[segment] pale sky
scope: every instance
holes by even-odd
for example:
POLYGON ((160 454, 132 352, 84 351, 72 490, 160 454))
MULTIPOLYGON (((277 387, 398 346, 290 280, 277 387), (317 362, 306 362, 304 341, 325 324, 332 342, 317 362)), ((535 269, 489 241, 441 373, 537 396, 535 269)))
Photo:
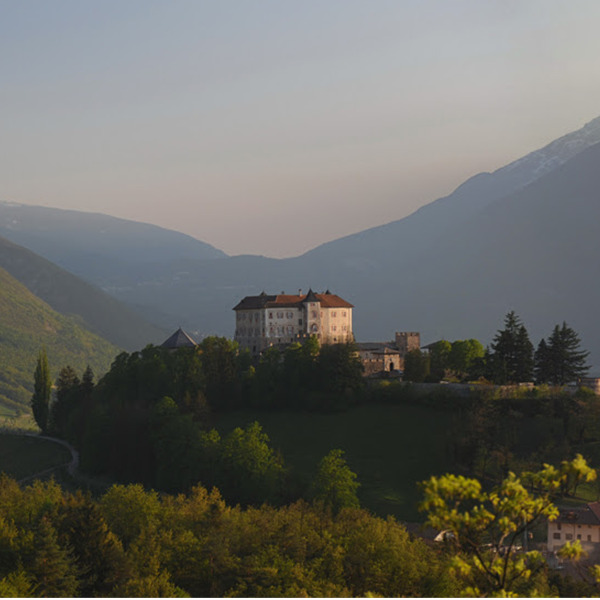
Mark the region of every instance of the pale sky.
POLYGON ((91 211, 152 223, 187 233, 232 254, 297 255, 326 241, 404 217, 422 205, 449 193, 473 173, 496 169, 600 116, 600 1, 585 0, 0 0, 0 200, 91 211))

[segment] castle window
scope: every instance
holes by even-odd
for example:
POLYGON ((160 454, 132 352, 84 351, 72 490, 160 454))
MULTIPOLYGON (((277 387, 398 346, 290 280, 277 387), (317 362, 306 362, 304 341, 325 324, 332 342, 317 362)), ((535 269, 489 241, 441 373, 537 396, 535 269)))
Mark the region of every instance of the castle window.
POLYGON ((343 325, 342 328, 343 331, 347 331, 347 326, 345 325, 343 325))
POLYGON ((347 315, 346 311, 342 311, 342 317, 344 317, 344 319, 347 315))
POLYGON ((333 330, 331 331, 336 331, 337 329, 336 325, 332 325, 331 329, 333 330))
POLYGON ((273 312, 269 312, 269 317, 267 318, 272 319, 273 319, 273 312))
POLYGON ((561 540, 561 536, 560 532, 555 532, 553 535, 553 539, 561 540))
POLYGON ((582 539, 581 534, 577 534, 577 539, 580 540, 582 539))
POLYGON ((334 310, 332 313, 332 317, 335 318, 337 317, 337 314, 334 310))
POLYGON ((289 310, 286 314, 286 317, 289 319, 293 318, 293 313, 290 311, 289 310))
POLYGON ((302 319, 299 319, 298 321, 298 325, 302 325, 302 319))
POLYGON ((589 542, 593 541, 591 540, 592 536, 588 534, 587 537, 587 541, 589 542))
POLYGON ((279 319, 283 318, 284 314, 283 312, 278 312, 277 314, 277 318, 279 319))
POLYGON ((568 540, 572 540, 573 538, 572 534, 568 533, 565 534, 565 539, 568 540))
POLYGON ((317 317, 317 313, 316 311, 312 311, 311 314, 311 318, 316 319, 317 317))
POLYGON ((289 325, 288 327, 287 325, 287 333, 289 334, 293 334, 293 326, 289 325))

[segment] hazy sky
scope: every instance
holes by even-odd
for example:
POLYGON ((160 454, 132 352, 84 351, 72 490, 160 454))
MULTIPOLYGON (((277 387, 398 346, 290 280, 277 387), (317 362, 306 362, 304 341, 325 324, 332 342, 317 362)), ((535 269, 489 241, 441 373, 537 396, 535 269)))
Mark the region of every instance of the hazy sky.
POLYGON ((0 199, 99 212, 154 223, 188 233, 231 254, 252 253, 278 257, 296 255, 328 240, 404 217, 421 205, 448 193, 472 174, 499 167, 600 116, 600 2, 596 0, 116 0, 0 0, 0 199))

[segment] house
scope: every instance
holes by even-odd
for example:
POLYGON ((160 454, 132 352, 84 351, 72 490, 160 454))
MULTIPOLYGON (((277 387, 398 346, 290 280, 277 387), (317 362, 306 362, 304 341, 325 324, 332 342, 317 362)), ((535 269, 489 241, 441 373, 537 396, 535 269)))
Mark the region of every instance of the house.
POLYGON ((583 549, 587 552, 590 558, 598 558, 600 554, 600 502, 596 502, 586 505, 559 509, 559 515, 556 520, 548 522, 548 529, 547 548, 549 552, 554 552, 561 548, 565 543, 579 540, 583 549))
POLYGON ((600 395, 600 377, 583 377, 579 379, 578 386, 579 388, 584 387, 592 390, 596 395, 600 395))
POLYGON ((233 309, 236 314, 235 340, 241 348, 247 348, 256 357, 272 346, 283 347, 294 342, 299 342, 313 335, 323 344, 353 341, 352 320, 353 305, 328 290, 323 293, 317 294, 310 289, 308 293, 269 295, 264 292, 257 296, 248 296, 241 300, 233 309))
POLYGON ((417 332, 395 332, 395 341, 385 342, 371 342, 357 343, 359 356, 363 365, 365 376, 371 376, 388 372, 392 372, 400 373, 404 368, 404 359, 407 353, 413 350, 420 348, 420 334, 417 332))
POLYGON ((398 372, 402 370, 403 364, 403 358, 400 352, 393 342, 365 342, 356 344, 358 349, 359 356, 363 365, 364 372, 365 377, 386 371, 391 372, 398 372))

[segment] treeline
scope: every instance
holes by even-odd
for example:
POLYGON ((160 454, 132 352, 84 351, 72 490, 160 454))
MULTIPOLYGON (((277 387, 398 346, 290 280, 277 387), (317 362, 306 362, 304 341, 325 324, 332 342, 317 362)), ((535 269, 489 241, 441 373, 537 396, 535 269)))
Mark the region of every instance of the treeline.
POLYGON ((393 518, 381 519, 355 507, 333 512, 317 502, 309 504, 302 500, 280 508, 266 506, 245 509, 228 505, 217 491, 196 486, 186 495, 159 495, 138 485, 115 485, 96 501, 82 492, 67 493, 51 481, 23 487, 3 475, 0 482, 0 595, 4 597, 230 597, 346 597, 457 596, 461 585, 448 567, 449 558, 413 538, 393 518))
POLYGON ((581 350, 579 335, 563 321, 562 326, 556 325, 548 339, 542 339, 535 350, 525 326, 515 312, 511 311, 505 317, 503 329, 498 331, 491 345, 485 349, 479 341, 473 339, 450 342, 442 340, 430 345, 428 352, 417 350, 410 351, 405 360, 404 380, 416 382, 436 382, 446 378, 462 381, 486 380, 499 385, 526 382, 546 383, 558 386, 572 382, 585 375, 590 368, 586 363, 589 352, 581 350))
POLYGON ((118 355, 109 372, 95 385, 89 368, 81 377, 69 366, 62 368, 55 385, 55 398, 51 401, 46 356, 41 354, 35 377, 34 413, 42 429, 69 441, 81 452, 81 468, 91 474, 105 474, 123 482, 140 482, 147 486, 171 492, 186 491, 199 482, 217 487, 228 501, 258 505, 265 501, 280 504, 301 498, 311 498, 316 493, 309 481, 298 481, 286 466, 282 457, 270 447, 268 438, 257 422, 223 435, 211 427, 212 415, 216 412, 242 407, 333 409, 355 402, 363 385, 361 366, 351 345, 319 346, 315 339, 290 347, 283 354, 269 350, 256 365, 252 365, 247 353, 239 352, 236 344, 225 338, 206 338, 199 346, 172 351, 150 345, 140 352, 118 355))

